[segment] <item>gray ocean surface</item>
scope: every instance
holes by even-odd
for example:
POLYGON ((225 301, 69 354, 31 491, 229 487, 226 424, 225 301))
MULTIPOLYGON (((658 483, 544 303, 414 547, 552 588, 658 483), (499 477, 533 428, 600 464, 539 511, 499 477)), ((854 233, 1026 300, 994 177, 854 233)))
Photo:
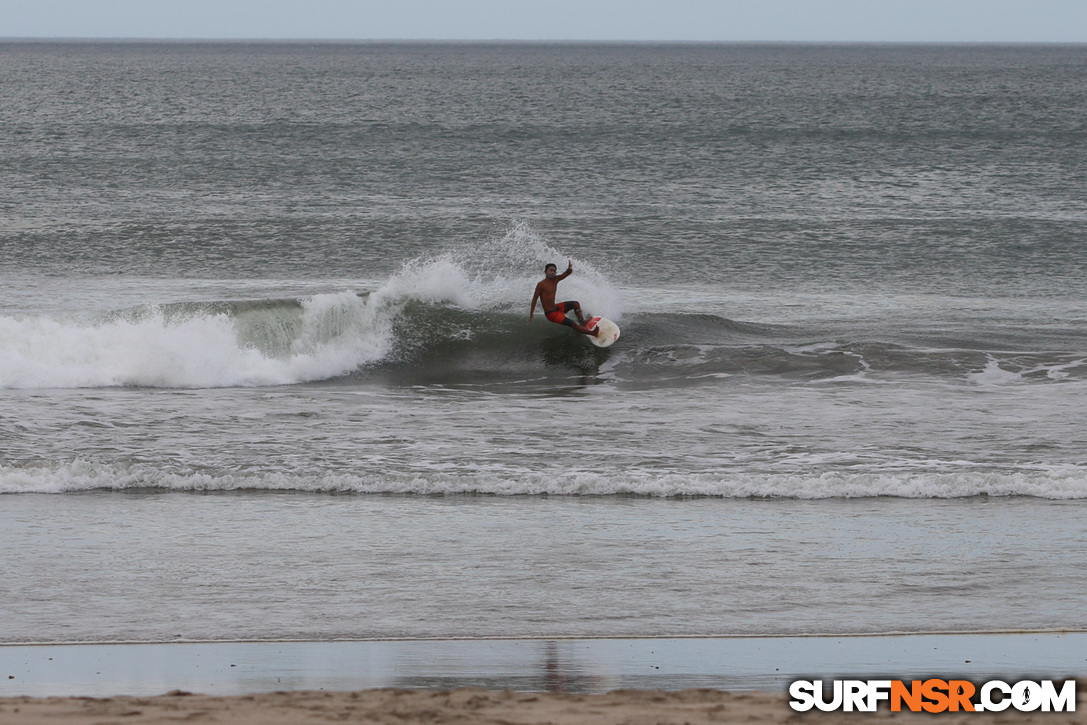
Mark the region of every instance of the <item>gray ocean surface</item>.
POLYGON ((1087 46, 924 46, 1 42, 0 63, 0 642, 476 636, 644 636, 1087 629, 1087 342, 1087 46), (619 322, 623 337, 606 351, 527 310, 545 262, 575 266, 558 295, 619 322))

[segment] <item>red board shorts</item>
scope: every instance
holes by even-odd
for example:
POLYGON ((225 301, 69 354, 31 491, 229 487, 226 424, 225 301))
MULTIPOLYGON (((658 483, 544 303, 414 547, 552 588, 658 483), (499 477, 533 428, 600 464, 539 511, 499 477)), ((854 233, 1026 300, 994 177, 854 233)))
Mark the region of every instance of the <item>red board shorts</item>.
POLYGON ((559 302, 552 311, 545 314, 548 320, 557 324, 566 324, 573 327, 573 322, 566 317, 566 311, 575 309, 576 303, 573 301, 559 302))

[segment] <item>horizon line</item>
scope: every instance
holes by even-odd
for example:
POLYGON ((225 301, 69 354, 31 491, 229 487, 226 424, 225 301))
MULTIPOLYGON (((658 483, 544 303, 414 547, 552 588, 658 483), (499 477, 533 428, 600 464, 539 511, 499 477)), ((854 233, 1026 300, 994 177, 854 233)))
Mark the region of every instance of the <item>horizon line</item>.
POLYGON ((504 45, 552 44, 657 45, 913 45, 940 46, 966 45, 983 46, 1074 46, 1087 45, 1087 41, 1033 40, 888 40, 744 39, 702 40, 694 39, 568 39, 488 38, 397 38, 271 37, 228 36, 216 37, 156 36, 0 36, 0 42, 107 42, 250 43, 399 44, 481 44, 504 45))

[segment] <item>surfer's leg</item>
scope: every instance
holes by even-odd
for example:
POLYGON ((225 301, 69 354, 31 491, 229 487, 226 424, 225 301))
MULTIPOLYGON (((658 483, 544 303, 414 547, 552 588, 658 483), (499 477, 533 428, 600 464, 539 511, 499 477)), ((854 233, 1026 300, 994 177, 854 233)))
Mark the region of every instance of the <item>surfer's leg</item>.
POLYGON ((550 312, 545 315, 548 320, 557 324, 566 324, 567 319, 565 315, 567 303, 560 303, 550 312))
POLYGON ((573 309, 578 320, 583 326, 586 321, 583 315, 579 301, 572 300, 562 303, 567 311, 573 309))

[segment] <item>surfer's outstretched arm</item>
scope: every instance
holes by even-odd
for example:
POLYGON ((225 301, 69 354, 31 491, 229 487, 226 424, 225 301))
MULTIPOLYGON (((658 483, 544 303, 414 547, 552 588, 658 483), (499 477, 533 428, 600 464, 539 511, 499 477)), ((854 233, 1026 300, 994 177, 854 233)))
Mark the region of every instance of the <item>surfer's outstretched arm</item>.
POLYGON ((568 259, 568 269, 561 274, 555 277, 556 282, 564 279, 572 273, 573 269, 572 261, 568 259))

